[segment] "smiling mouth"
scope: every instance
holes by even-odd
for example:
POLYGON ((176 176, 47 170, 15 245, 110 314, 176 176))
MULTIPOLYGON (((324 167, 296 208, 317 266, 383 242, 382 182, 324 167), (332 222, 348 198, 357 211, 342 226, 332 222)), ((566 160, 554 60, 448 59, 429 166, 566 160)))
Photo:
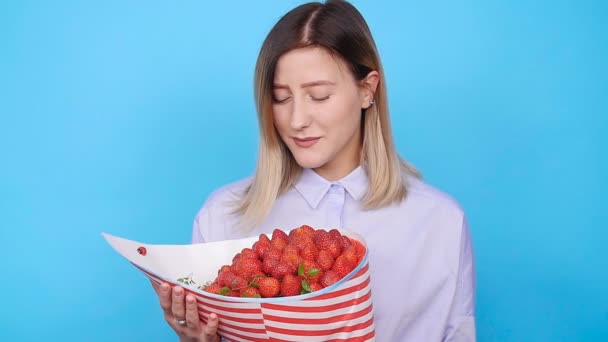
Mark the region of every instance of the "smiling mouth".
POLYGON ((297 138, 293 138, 294 141, 296 145, 303 148, 307 148, 312 146, 316 144, 320 139, 320 137, 311 137, 309 138, 301 138, 303 139, 297 138))

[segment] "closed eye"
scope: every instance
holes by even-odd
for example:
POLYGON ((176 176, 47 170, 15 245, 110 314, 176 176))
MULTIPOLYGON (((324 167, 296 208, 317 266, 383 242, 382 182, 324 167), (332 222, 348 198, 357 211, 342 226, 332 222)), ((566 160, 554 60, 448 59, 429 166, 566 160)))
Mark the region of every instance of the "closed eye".
POLYGON ((323 102, 329 99, 331 95, 328 95, 328 96, 320 98, 316 98, 313 96, 311 96, 312 99, 317 102, 323 102))
POLYGON ((288 98, 281 99, 273 98, 273 102, 279 104, 285 103, 289 101, 288 100, 292 97, 286 97, 288 98))

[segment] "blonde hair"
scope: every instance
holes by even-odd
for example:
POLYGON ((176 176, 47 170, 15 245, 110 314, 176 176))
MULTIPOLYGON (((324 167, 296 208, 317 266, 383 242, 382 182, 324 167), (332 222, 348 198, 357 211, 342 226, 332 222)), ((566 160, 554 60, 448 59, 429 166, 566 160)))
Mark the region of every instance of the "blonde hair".
POLYGON ((379 55, 370 31, 364 19, 358 11, 346 1, 329 0, 325 4, 311 3, 298 6, 280 19, 267 36, 261 48, 255 70, 255 95, 260 134, 260 143, 255 174, 250 184, 237 205, 235 212, 242 216, 243 226, 252 227, 262 222, 271 209, 277 197, 289 189, 298 178, 302 170, 277 132, 273 122, 272 103, 272 93, 275 68, 280 56, 291 50, 304 47, 315 46, 322 48, 348 65, 355 78, 360 81, 370 72, 374 70, 380 74, 379 82, 374 97, 374 104, 362 112, 363 118, 362 123, 363 133, 361 163, 368 175, 369 183, 368 191, 362 200, 364 208, 369 209, 379 208, 404 199, 407 194, 407 185, 404 174, 420 177, 420 173, 397 154, 392 136, 389 116, 386 85, 379 55))

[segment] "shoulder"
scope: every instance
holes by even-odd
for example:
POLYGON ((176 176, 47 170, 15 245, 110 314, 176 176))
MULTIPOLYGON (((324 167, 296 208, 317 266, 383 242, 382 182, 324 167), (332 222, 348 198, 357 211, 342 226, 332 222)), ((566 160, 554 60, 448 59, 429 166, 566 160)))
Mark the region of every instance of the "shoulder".
POLYGON ((228 183, 215 189, 208 195, 203 204, 201 209, 218 209, 226 206, 230 206, 234 201, 238 201, 245 193, 251 183, 252 175, 244 178, 228 183))
POLYGON ((441 189, 421 179, 407 175, 405 178, 407 189, 407 196, 405 200, 404 205, 420 214, 425 215, 431 214, 437 216, 437 215, 459 226, 465 221, 465 213, 462 206, 452 195, 441 189))

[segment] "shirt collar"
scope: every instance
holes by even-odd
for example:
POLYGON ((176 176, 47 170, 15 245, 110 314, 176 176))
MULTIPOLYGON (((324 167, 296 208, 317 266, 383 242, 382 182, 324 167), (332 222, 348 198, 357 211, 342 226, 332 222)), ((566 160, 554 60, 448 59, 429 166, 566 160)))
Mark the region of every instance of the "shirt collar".
POLYGON ((354 200, 360 200, 366 193, 368 185, 368 180, 366 172, 362 166, 358 166, 357 168, 343 178, 332 182, 327 180, 318 174, 314 170, 307 168, 303 169, 301 175, 294 185, 294 187, 308 203, 311 207, 316 209, 320 202, 332 185, 341 185, 350 195, 354 200))

